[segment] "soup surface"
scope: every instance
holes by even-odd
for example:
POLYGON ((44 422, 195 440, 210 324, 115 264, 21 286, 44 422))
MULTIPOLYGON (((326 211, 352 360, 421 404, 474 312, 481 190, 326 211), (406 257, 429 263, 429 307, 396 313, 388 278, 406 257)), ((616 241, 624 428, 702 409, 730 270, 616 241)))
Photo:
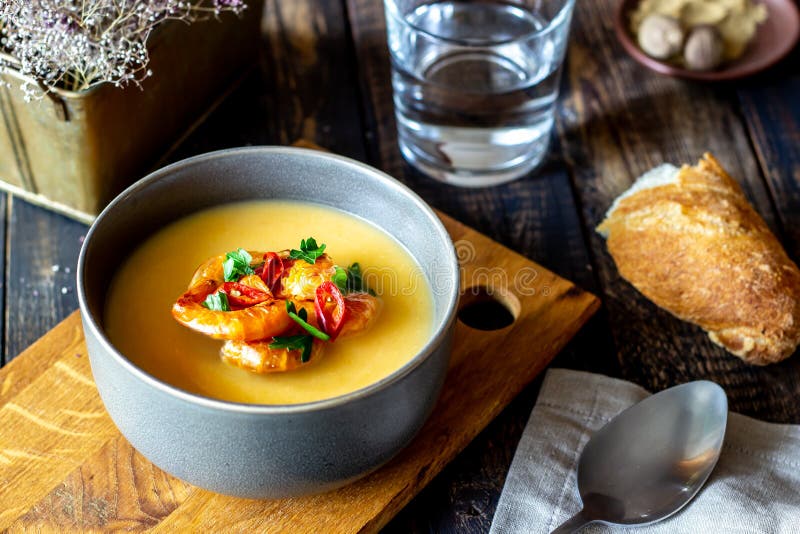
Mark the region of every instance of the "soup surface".
POLYGON ((410 360, 423 346, 432 334, 433 302, 428 281, 409 253, 391 237, 371 224, 344 212, 313 204, 282 201, 255 201, 225 205, 200 212, 171 224, 154 235, 133 252, 113 278, 106 307, 105 327, 111 341, 120 351, 148 373, 184 390, 223 400, 262 404, 293 404, 329 398, 351 392, 384 378, 410 360), (367 282, 384 301, 380 314, 368 332, 330 342, 321 360, 292 372, 257 374, 236 368, 221 361, 219 354, 222 343, 178 324, 171 315, 171 307, 176 298, 184 292, 197 266, 210 257, 239 248, 272 251, 298 247, 300 240, 309 236, 327 245, 326 251, 338 265, 361 264, 367 282))

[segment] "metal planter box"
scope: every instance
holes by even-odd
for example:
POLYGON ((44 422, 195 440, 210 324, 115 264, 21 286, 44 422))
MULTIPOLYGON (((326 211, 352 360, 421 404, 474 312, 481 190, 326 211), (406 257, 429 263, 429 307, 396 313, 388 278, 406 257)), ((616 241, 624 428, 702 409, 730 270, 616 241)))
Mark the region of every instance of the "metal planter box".
POLYGON ((241 16, 223 14, 220 19, 187 24, 177 21, 167 22, 151 34, 148 44, 153 75, 144 81, 141 88, 134 86, 119 88, 107 83, 82 92, 58 91, 38 100, 25 102, 20 86, 25 77, 12 70, 0 71, 0 144, 0 188, 74 218, 88 222, 122 189, 147 172, 178 140, 184 136, 256 59, 262 6, 260 0, 253 0, 241 16))

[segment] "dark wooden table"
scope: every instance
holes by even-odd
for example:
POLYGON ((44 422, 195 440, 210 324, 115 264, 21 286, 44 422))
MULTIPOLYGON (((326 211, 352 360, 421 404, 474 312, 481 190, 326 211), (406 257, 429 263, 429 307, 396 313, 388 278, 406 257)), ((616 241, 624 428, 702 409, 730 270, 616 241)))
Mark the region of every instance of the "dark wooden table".
MULTIPOLYGON (((800 355, 768 368, 751 368, 712 344, 698 328, 679 321, 652 305, 621 279, 594 228, 613 199, 644 171, 661 162, 695 162, 704 151, 712 151, 742 184, 750 198, 796 260, 800 260, 800 50, 763 75, 736 83, 712 85, 685 82, 653 74, 631 61, 614 38, 612 19, 615 1, 578 1, 563 79, 552 152, 544 169, 532 176, 498 188, 471 190, 448 187, 411 171, 402 161, 397 150, 382 8, 380 0, 266 0, 263 51, 260 64, 178 149, 172 160, 219 148, 261 144, 289 144, 303 138, 336 152, 376 165, 409 185, 430 203, 602 297, 604 308, 552 364, 626 378, 654 391, 700 377, 715 381, 726 389, 733 410, 769 421, 800 423, 800 355)), ((76 308, 74 273, 85 226, 3 194, 2 231, 5 238, 3 364, 11 359, 76 308)), ((482 532, 488 530, 511 458, 538 391, 538 382, 530 386, 386 528, 390 532, 482 532)))

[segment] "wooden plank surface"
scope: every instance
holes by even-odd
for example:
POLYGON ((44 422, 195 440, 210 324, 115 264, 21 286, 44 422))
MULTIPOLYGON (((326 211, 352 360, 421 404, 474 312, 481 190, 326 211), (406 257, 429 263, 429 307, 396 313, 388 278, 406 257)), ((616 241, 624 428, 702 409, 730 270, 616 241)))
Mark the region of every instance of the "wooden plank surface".
POLYGON ((773 228, 780 231, 772 201, 738 111, 738 99, 732 87, 696 84, 656 75, 642 68, 623 53, 620 45, 607 37, 613 34, 613 1, 582 3, 575 15, 576 28, 571 44, 559 130, 573 177, 589 239, 622 368, 622 376, 655 391, 693 379, 711 379, 726 388, 732 410, 774 421, 798 421, 800 410, 795 400, 800 393, 797 358, 765 368, 750 367, 712 343, 699 328, 677 320, 648 301, 619 276, 600 236, 590 230, 601 221, 607 206, 642 173, 661 162, 695 162, 704 151, 711 151, 743 186, 750 200, 773 228))
POLYGON ((184 143, 171 157, 171 161, 213 150, 246 145, 279 144, 288 145, 299 139, 309 140, 336 153, 362 160, 365 156, 360 113, 360 98, 346 16, 340 2, 315 0, 265 0, 262 28, 264 34, 259 67, 244 82, 184 143))
MULTIPOLYGON (((219 148, 252 144, 289 143, 302 136, 340 153, 380 166, 416 189, 427 201, 604 298, 610 305, 601 309, 553 364, 622 376, 652 389, 690 378, 711 377, 723 384, 737 409, 770 420, 800 423, 800 406, 796 404, 800 375, 791 361, 773 369, 760 370, 754 383, 751 372, 708 344, 699 330, 683 326, 642 300, 618 278, 593 230, 611 197, 648 165, 697 157, 710 144, 741 181, 747 179, 750 196, 770 220, 795 260, 799 260, 800 122, 797 93, 800 89, 800 50, 766 74, 746 81, 720 85, 697 84, 660 77, 634 64, 616 43, 611 26, 613 2, 578 2, 557 119, 560 140, 542 174, 505 187, 482 191, 466 191, 438 184, 409 170, 397 153, 381 1, 266 0, 264 24, 265 36, 261 66, 174 154, 172 160, 219 148)), ((512 454, 539 389, 534 381, 388 527, 388 532, 487 532, 512 454)), ((61 220, 38 208, 32 208, 25 217, 12 218, 2 205, 6 241, 3 356, 12 358, 74 305, 74 293, 62 295, 55 279, 37 270, 35 265, 63 265, 79 251, 74 239, 52 239, 56 226, 67 225, 78 238, 82 233, 77 223, 61 220), (44 287, 50 307, 19 303, 44 287), (28 271, 41 274, 29 279, 28 271)))
MULTIPOLYGON (((11 201, 11 197, 4 192, 0 194, 0 222, 0 241, 4 246, 4 255, 2 263, 0 266, 0 279, 3 283, 0 286, 0 302, 5 310, 6 296, 7 290, 9 286, 8 269, 8 265, 7 239, 10 233, 7 214, 9 205, 11 201)), ((6 353, 6 332, 9 326, 9 322, 4 312, 0 318, 3 334, 0 338, 0 367, 6 363, 5 355, 6 353)))
POLYGON ((788 251, 795 261, 800 261, 800 47, 793 54, 774 69, 756 80, 743 85, 737 90, 746 124, 764 176, 777 210, 785 244, 788 251))
POLYGON ((432 416, 414 441, 385 467, 352 485, 323 495, 283 500, 244 500, 213 494, 176 480, 151 465, 121 438, 107 415, 92 380, 77 313, 67 319, 0 372, 0 496, 0 531, 77 531, 117 529, 212 532, 239 530, 310 532, 373 532, 381 528, 508 404, 538 374, 597 309, 600 301, 576 286, 446 216, 441 216, 460 252, 462 287, 466 290, 487 280, 479 275, 490 268, 503 275, 491 277, 491 288, 510 302, 518 317, 510 326, 494 331, 475 330, 458 321, 454 338, 453 355, 443 391, 432 416))
POLYGON ((9 361, 77 308, 77 298, 75 292, 75 270, 82 240, 88 229, 85 225, 10 196, 8 211, 10 229, 6 246, 6 261, 5 328, 3 357, 5 362, 9 361))

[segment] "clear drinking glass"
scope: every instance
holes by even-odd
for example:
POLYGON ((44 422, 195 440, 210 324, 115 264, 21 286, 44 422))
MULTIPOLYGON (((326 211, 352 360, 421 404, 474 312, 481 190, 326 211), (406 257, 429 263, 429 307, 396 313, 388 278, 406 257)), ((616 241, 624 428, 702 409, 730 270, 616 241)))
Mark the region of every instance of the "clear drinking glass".
POLYGON ((479 187, 507 182, 530 172, 544 160, 548 149, 561 70, 575 0, 478 0, 384 0, 391 57, 395 108, 400 149, 409 163, 434 178, 460 186, 479 187))

